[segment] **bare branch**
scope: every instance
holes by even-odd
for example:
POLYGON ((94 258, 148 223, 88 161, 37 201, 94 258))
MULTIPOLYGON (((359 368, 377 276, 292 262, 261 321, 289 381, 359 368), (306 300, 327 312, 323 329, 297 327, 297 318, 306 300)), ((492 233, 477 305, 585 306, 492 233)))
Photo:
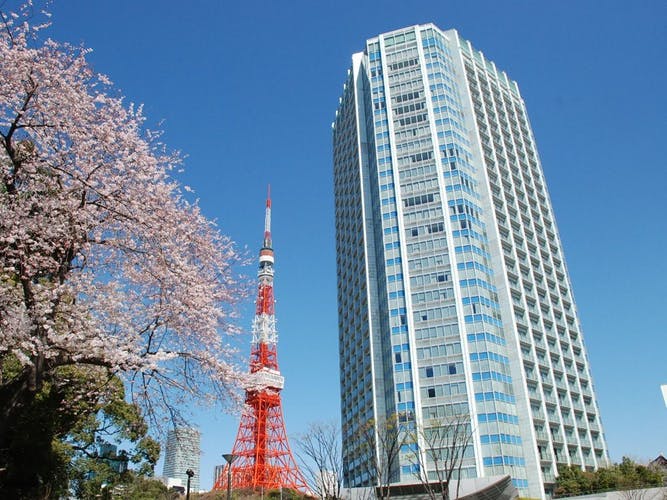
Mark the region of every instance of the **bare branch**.
POLYGON ((432 500, 450 500, 450 486, 453 480, 458 480, 454 498, 458 498, 461 470, 473 436, 473 432, 468 415, 455 415, 444 419, 431 421, 417 429, 413 436, 413 442, 420 443, 423 448, 415 451, 412 461, 417 470, 415 474, 432 500))

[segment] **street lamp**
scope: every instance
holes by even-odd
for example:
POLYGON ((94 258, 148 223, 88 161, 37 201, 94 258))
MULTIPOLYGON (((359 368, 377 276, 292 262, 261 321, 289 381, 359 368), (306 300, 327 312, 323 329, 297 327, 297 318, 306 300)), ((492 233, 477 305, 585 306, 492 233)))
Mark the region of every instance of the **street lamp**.
POLYGON ((227 476, 227 500, 231 500, 231 468, 232 462, 238 458, 238 455, 230 454, 223 454, 222 456, 227 463, 227 469, 228 467, 227 476))
POLYGON ((186 472, 187 478, 186 499, 187 500, 191 499, 190 498, 190 485, 191 479, 195 474, 195 472, 191 469, 187 469, 186 472))

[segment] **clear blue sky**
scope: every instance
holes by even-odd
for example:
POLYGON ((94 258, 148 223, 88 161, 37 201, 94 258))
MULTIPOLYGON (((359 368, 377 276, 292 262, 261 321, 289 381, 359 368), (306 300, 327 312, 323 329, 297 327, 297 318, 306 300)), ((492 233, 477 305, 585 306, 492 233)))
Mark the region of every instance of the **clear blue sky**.
MULTIPOLYGON (((54 25, 51 36, 95 49, 90 58, 96 70, 109 75, 129 101, 144 103, 150 125, 162 121, 166 144, 188 155, 183 181, 195 189, 205 213, 254 257, 261 241, 266 183, 271 183, 274 201, 274 233, 280 368, 287 379, 282 401, 290 436, 304 431, 310 422, 338 419, 339 405, 331 144, 331 124, 352 53, 363 49, 366 38, 407 25, 434 21, 442 29, 455 28, 519 83, 535 132, 575 292, 611 456, 615 461, 626 455, 645 460, 667 450, 667 413, 658 386, 667 382, 667 302, 665 291, 667 280, 667 147, 665 63, 667 5, 662 0, 537 2, 529 0, 492 1, 446 0, 416 2, 327 0, 270 1, 56 0, 52 7, 54 25)), ((202 487, 210 488, 214 466, 233 444, 239 418, 212 411, 196 414, 203 433, 202 487)), ((252 318, 247 314, 241 323, 248 329, 252 318)))

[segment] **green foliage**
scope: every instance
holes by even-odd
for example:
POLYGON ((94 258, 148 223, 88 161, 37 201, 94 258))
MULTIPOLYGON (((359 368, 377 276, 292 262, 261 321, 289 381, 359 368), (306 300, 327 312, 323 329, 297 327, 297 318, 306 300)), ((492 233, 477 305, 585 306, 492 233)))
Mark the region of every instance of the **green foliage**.
MULTIPOLYGON (((226 491, 219 491, 216 490, 204 493, 200 493, 191 494, 191 498, 194 500, 226 500, 227 496, 226 491)), ((235 500, 241 497, 233 493, 232 498, 235 500)))
POLYGON ((281 498, 284 500, 296 500, 303 499, 304 495, 294 490, 286 488, 283 488, 282 491, 278 489, 269 490, 267 495, 269 499, 280 500, 281 498))
POLYGON ((116 486, 110 490, 111 498, 127 500, 170 500, 179 498, 180 495, 169 492, 168 488, 162 482, 152 479, 143 477, 132 472, 129 472, 126 478, 127 482, 116 486))
MULTIPOLYGON (((100 493, 103 484, 110 486, 132 483, 137 475, 151 475, 159 455, 160 445, 147 435, 148 428, 137 406, 127 402, 122 381, 103 368, 82 365, 61 367, 55 370, 44 380, 38 393, 24 408, 19 417, 7 431, 8 448, 2 460, 9 464, 5 472, 0 474, 0 498, 56 498, 67 495, 70 485, 80 498, 91 498, 100 493), (100 446, 123 442, 129 448, 128 452, 100 456, 100 446), (123 474, 121 464, 133 464, 137 471, 123 474)), ((4 356, 0 366, 2 378, 7 382, 21 369, 11 356, 4 356)))
MULTIPOLYGON (((5 424, 6 447, 2 459, 8 466, 0 478, 0 497, 17 498, 34 498, 55 497, 67 493, 69 466, 73 450, 61 440, 84 414, 83 408, 90 403, 89 386, 93 379, 93 374, 75 373, 70 369, 61 369, 45 380, 33 399, 25 404, 22 412, 10 424, 5 424)), ((16 376, 18 372, 15 361, 11 355, 5 355, 2 360, 2 377, 6 382, 16 376)))
MULTIPOLYGON (((278 488, 262 492, 249 489, 232 489, 232 500, 259 500, 267 498, 278 500, 281 498, 281 492, 278 488)), ((199 494, 191 494, 192 500, 226 500, 227 496, 226 491, 221 491, 216 490, 199 494)), ((310 499, 314 498, 293 490, 285 488, 282 489, 282 500, 296 500, 310 499)))
POLYGON ((636 463, 627 457, 623 457, 621 463, 608 468, 601 468, 594 472, 583 471, 577 466, 567 466, 559 467, 559 475, 556 482, 555 495, 560 497, 581 495, 612 490, 628 490, 648 488, 662 486, 663 479, 660 473, 645 466, 636 463))
POLYGON ((179 494, 170 492, 164 484, 156 480, 140 476, 132 471, 128 471, 122 474, 123 482, 114 483, 108 483, 104 481, 90 481, 85 488, 80 491, 75 492, 77 497, 83 499, 94 499, 99 498, 112 500, 174 500, 179 498, 179 494))
POLYGON ((123 498, 130 500, 154 500, 171 499, 173 496, 165 485, 159 481, 139 476, 136 476, 133 481, 128 487, 123 498))
POLYGON ((583 471, 579 466, 564 466, 559 468, 559 475, 557 479, 555 492, 556 496, 573 496, 587 494, 591 492, 594 481, 594 473, 583 471))
POLYGON ((627 457, 623 457, 622 462, 616 466, 620 473, 619 488, 623 490, 662 486, 663 480, 660 473, 645 466, 637 464, 627 457))
POLYGON ((86 417, 79 420, 65 439, 73 451, 72 471, 71 478, 73 489, 79 496, 86 498, 99 491, 103 484, 110 488, 119 485, 134 484, 136 478, 153 473, 154 467, 159 457, 160 447, 158 443, 147 435, 148 428, 137 406, 126 401, 124 388, 121 380, 116 377, 110 377, 106 384, 106 389, 86 417), (105 448, 111 450, 110 445, 121 442, 131 445, 131 450, 101 454, 99 450, 105 448), (128 462, 136 466, 136 472, 125 471, 128 462))
POLYGON ((595 481, 593 485, 593 491, 607 491, 617 489, 619 481, 618 471, 613 467, 610 468, 600 468, 595 475, 595 481))

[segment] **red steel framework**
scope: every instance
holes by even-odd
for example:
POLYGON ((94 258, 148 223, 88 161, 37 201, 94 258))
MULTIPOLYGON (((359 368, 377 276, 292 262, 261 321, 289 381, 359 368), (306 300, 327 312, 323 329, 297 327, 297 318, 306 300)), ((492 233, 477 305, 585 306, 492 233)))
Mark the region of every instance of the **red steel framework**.
POLYGON ((285 488, 307 493, 309 489, 293 457, 285 430, 280 393, 284 386, 284 380, 278 368, 277 357, 277 334, 275 326, 275 306, 273 290, 274 258, 271 237, 271 200, 269 191, 266 203, 264 242, 259 254, 258 289, 255 315, 252 327, 253 337, 250 358, 250 380, 246 388, 245 404, 232 454, 235 458, 231 465, 227 464, 215 482, 214 489, 221 490, 227 489, 229 475, 231 478, 231 487, 237 489, 267 490, 285 488))

